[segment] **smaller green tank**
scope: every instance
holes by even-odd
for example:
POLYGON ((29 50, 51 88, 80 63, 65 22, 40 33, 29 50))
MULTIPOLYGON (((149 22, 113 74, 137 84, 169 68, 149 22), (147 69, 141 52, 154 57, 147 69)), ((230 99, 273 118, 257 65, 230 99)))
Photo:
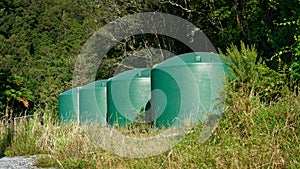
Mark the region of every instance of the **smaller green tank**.
POLYGON ((99 80, 94 82, 93 82, 86 85, 81 88, 79 93, 80 113, 79 117, 80 123, 80 124, 91 123, 96 123, 99 125, 105 126, 106 124, 107 104, 107 99, 106 97, 107 93, 106 88, 106 84, 107 80, 99 80))
POLYGON ((60 122, 66 123, 71 122, 78 122, 79 118, 79 93, 80 87, 75 87, 77 88, 70 89, 64 92, 59 95, 59 118, 60 122))
POLYGON ((150 79, 150 69, 146 69, 135 69, 123 72, 109 79, 107 83, 107 97, 108 107, 107 122, 111 125, 123 126, 127 126, 132 123, 140 112, 144 110, 147 103, 150 99, 151 94, 150 79))

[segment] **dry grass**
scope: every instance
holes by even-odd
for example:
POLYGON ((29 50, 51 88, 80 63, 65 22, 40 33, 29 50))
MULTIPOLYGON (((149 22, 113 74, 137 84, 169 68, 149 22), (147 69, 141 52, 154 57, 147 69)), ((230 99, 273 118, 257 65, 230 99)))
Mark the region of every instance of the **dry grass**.
MULTIPOLYGON (((202 129, 200 125, 194 128, 194 132, 189 134, 175 146, 163 153, 158 155, 146 158, 127 158, 116 155, 111 151, 105 150, 99 146, 99 142, 95 142, 88 134, 84 127, 73 124, 63 125, 51 124, 41 125, 34 120, 20 122, 14 130, 13 136, 10 143, 5 146, 5 155, 49 154, 49 157, 40 158, 37 165, 42 167, 73 168, 300 168, 300 162, 299 148, 300 108, 299 97, 288 96, 282 99, 278 102, 270 105, 262 104, 254 97, 245 97, 240 96, 233 101, 237 103, 232 106, 227 106, 227 111, 219 122, 218 126, 214 133, 206 142, 202 143, 198 140, 202 129)), ((152 140, 148 143, 149 150, 159 150, 162 146, 152 140)), ((3 139, 6 133, 2 125, 2 146, 7 140, 3 139)), ((92 134, 95 136, 105 136, 102 134, 92 134)))

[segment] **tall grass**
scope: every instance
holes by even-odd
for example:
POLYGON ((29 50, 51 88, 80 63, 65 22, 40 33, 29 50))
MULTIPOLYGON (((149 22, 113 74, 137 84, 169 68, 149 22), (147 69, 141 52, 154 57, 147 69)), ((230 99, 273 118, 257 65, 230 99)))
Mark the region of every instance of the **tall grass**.
MULTIPOLYGON (((92 142, 84 133, 82 127, 75 124, 61 125, 53 124, 41 125, 33 119, 15 127, 13 137, 10 144, 6 148, 4 154, 10 156, 21 155, 44 154, 50 154, 47 157, 39 158, 37 165, 43 167, 72 168, 300 168, 300 163, 299 134, 300 121, 299 117, 300 113, 300 97, 295 97, 290 95, 280 99, 278 102, 271 105, 261 103, 256 97, 243 97, 241 92, 236 98, 234 106, 228 106, 226 112, 220 121, 217 128, 211 137, 204 143, 199 143, 199 136, 201 131, 201 127, 195 127, 194 132, 189 134, 177 145, 167 152, 157 156, 139 159, 123 158, 106 151, 92 142)), ((2 134, 1 141, 5 141, 2 134)))
MULTIPOLYGON (((264 67, 263 63, 257 62, 255 49, 241 45, 243 47, 239 50, 235 47, 228 48, 227 55, 235 62, 247 62, 234 65, 229 68, 233 71, 235 80, 228 82, 227 89, 226 112, 219 122, 217 128, 209 139, 203 143, 198 140, 202 129, 200 124, 194 127, 194 131, 189 134, 178 144, 166 152, 156 156, 145 158, 124 158, 104 150, 87 136, 83 127, 75 124, 69 124, 61 125, 49 122, 41 126, 35 118, 21 122, 9 130, 5 127, 1 125, 1 135, 0 140, 2 154, 11 156, 18 155, 43 154, 49 154, 49 156, 39 158, 36 165, 43 167, 72 168, 300 168, 300 144, 299 140, 300 130, 300 96, 287 91, 284 85, 284 78, 277 74, 274 77, 274 72, 268 73, 270 70, 264 67), (249 69, 260 72, 251 72, 251 77, 247 74, 249 69), (233 59, 242 59, 239 61, 233 59)), ((151 145, 153 149, 159 148, 159 145, 155 146, 151 145)), ((132 129, 134 131, 138 133, 138 130, 132 129)))
MULTIPOLYGON (((123 158, 106 151, 91 142, 84 134, 80 126, 72 125, 63 126, 51 129, 52 133, 45 134, 38 140, 45 146, 51 146, 47 148, 52 158, 40 159, 38 164, 44 166, 55 166, 59 168, 300 168, 299 132, 300 122, 299 116, 300 112, 296 107, 300 108, 299 97, 287 96, 276 103, 271 105, 263 104, 253 98, 248 97, 236 99, 236 105, 227 107, 227 111, 220 121, 216 130, 210 138, 204 143, 199 143, 199 136, 201 131, 201 127, 196 127, 193 132, 178 144, 167 152, 157 156, 139 159, 123 158)), ((158 146, 152 148, 159 148, 159 144, 158 146)))

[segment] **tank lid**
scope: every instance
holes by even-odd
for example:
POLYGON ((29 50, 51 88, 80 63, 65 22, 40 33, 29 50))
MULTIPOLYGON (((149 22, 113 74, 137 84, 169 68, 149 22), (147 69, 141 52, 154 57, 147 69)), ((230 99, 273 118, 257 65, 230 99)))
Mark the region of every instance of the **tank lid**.
POLYGON ((75 87, 77 88, 73 88, 65 91, 59 94, 59 96, 64 95, 72 95, 74 93, 78 92, 81 87, 75 87))
POLYGON ((134 68, 136 69, 129 70, 121 73, 109 79, 108 80, 108 81, 115 80, 132 80, 134 78, 150 78, 151 69, 147 68, 134 68))
POLYGON ((187 64, 200 63, 218 63, 216 64, 224 63, 224 59, 218 54, 214 53, 200 52, 194 52, 192 53, 187 53, 175 56, 166 60, 159 64, 154 66, 155 69, 155 67, 168 66, 175 66, 187 64))
POLYGON ((107 80, 105 79, 101 80, 98 80, 91 83, 87 84, 81 88, 87 89, 85 88, 97 88, 106 87, 107 80))

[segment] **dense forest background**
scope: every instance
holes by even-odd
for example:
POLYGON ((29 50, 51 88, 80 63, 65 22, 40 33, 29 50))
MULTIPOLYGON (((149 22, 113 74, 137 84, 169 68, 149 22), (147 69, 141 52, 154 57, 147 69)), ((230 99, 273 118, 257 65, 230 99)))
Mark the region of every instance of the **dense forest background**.
MULTIPOLYGON (((58 94, 71 88, 74 65, 82 46, 91 35, 102 26, 120 17, 139 12, 162 12, 172 14, 185 19, 199 27, 208 37, 216 47, 223 51, 232 44, 239 46, 241 41, 249 45, 255 45, 259 55, 258 60, 265 64, 274 74, 274 80, 264 84, 266 92, 262 94, 268 102, 277 97, 275 89, 266 86, 276 86, 287 85, 290 91, 298 93, 300 86, 300 4, 299 0, 202 0, 195 1, 183 0, 103 0, 99 1, 93 0, 1 0, 0 5, 0 109, 2 119, 10 120, 16 116, 35 113, 46 116, 56 118, 58 110, 58 94)), ((124 53, 147 46, 154 47, 161 43, 160 38, 168 38, 146 35, 147 42, 135 44, 140 37, 131 37, 123 41, 110 51, 100 68, 97 77, 100 79, 112 76, 114 65, 124 57, 124 53)), ((189 49, 173 47, 175 53, 179 54, 189 49)))

